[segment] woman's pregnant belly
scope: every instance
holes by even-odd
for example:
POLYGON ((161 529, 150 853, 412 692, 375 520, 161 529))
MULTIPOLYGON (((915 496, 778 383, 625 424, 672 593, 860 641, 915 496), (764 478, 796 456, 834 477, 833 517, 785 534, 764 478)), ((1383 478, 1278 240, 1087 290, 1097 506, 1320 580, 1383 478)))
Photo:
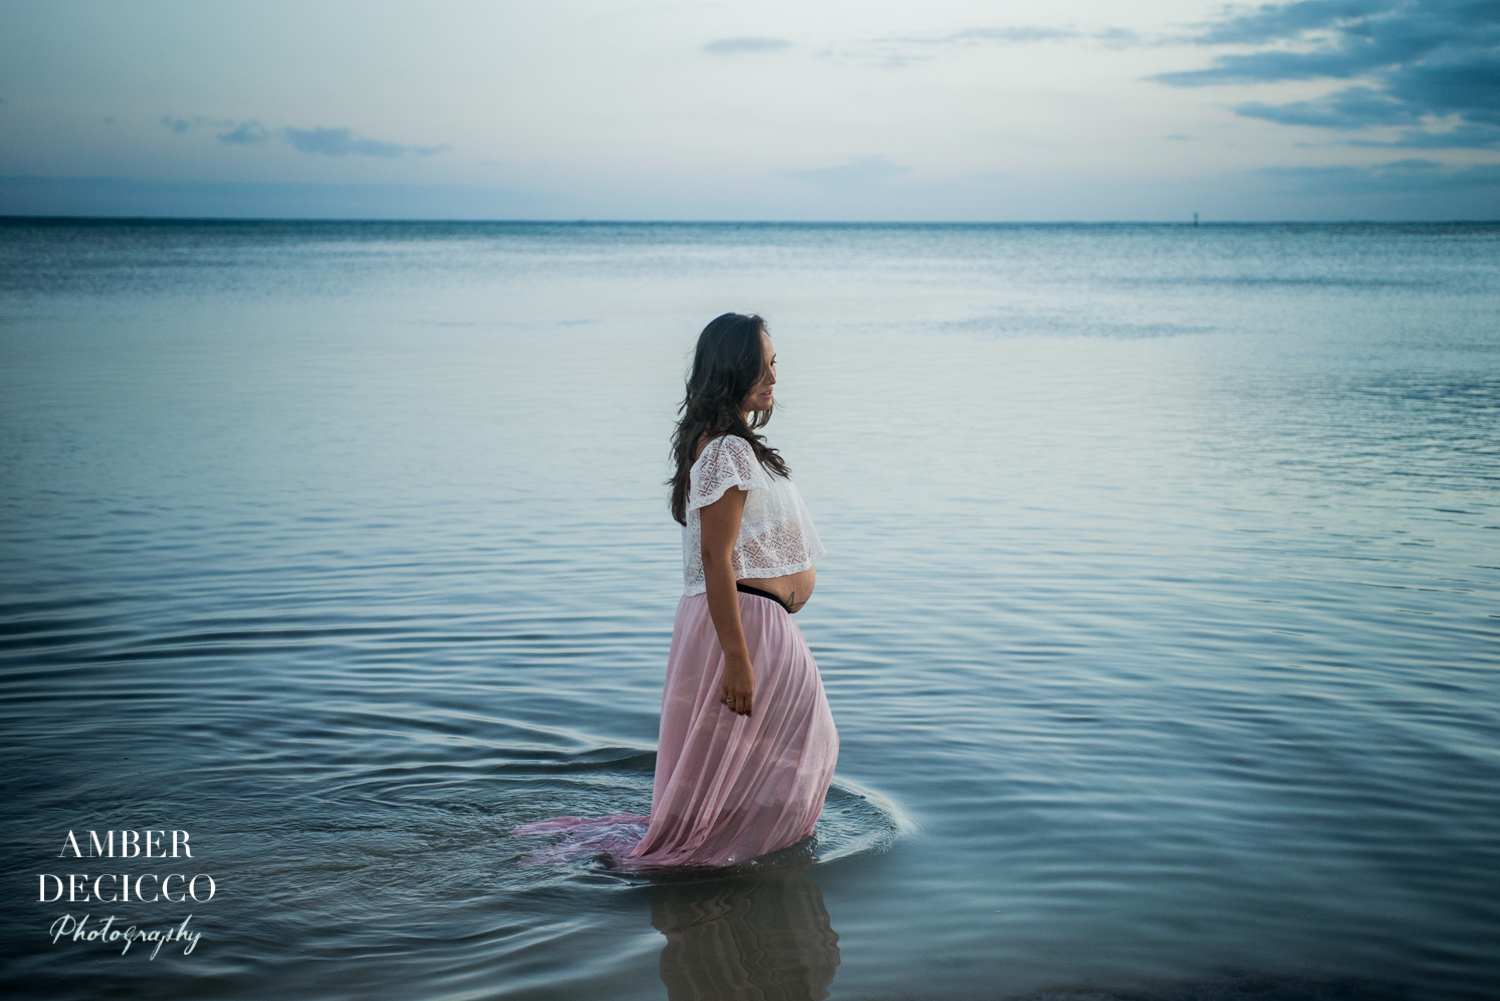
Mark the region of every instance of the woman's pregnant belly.
POLYGON ((810 597, 814 589, 816 573, 812 566, 803 571, 779 577, 767 578, 740 578, 745 584, 775 595, 783 601, 794 615, 803 606, 810 597))

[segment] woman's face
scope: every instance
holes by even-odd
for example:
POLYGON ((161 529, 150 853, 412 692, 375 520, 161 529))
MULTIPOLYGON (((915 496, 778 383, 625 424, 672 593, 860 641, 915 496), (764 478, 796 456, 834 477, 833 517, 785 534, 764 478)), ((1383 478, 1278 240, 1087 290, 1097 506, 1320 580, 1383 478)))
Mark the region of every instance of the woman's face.
POLYGON ((776 360, 772 343, 768 335, 762 331, 763 373, 760 380, 750 389, 743 405, 745 412, 769 411, 773 405, 773 388, 776 382, 776 360))

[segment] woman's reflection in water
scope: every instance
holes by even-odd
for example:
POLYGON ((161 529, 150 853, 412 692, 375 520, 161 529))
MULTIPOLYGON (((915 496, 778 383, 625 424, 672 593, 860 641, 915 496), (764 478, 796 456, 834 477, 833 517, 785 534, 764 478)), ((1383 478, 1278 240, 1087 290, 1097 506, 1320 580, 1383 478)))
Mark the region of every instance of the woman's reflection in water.
POLYGON ((660 973, 671 1001, 815 1001, 826 998, 840 960, 837 935, 833 930, 819 889, 798 868, 715 882, 654 884, 651 891, 652 924, 668 938, 660 959, 660 973))

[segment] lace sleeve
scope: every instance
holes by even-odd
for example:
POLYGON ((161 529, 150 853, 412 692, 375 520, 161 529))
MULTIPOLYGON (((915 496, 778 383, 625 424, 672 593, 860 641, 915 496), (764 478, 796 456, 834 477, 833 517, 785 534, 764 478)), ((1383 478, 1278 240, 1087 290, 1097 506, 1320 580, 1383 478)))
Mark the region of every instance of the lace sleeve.
POLYGON ((736 487, 747 491, 768 489, 770 484, 749 443, 738 435, 724 435, 708 444, 690 471, 690 482, 687 503, 687 510, 702 508, 720 499, 728 489, 736 487))

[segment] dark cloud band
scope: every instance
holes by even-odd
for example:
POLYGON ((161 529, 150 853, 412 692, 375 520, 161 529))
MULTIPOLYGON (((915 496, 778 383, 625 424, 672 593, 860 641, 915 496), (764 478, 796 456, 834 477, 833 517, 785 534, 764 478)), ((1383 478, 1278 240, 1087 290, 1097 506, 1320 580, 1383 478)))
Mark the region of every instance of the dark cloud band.
POLYGON ((1362 81, 1314 100, 1275 105, 1254 102, 1238 105, 1237 113, 1282 123, 1344 130, 1393 125, 1407 128, 1400 139, 1385 145, 1424 147, 1500 147, 1500 3, 1493 0, 1302 0, 1288 4, 1262 6, 1206 26, 1191 40, 1201 45, 1243 45, 1257 50, 1219 55, 1203 69, 1160 74, 1151 79, 1179 87, 1324 79, 1362 81), (1431 128, 1428 119, 1449 119, 1445 127, 1431 128))

